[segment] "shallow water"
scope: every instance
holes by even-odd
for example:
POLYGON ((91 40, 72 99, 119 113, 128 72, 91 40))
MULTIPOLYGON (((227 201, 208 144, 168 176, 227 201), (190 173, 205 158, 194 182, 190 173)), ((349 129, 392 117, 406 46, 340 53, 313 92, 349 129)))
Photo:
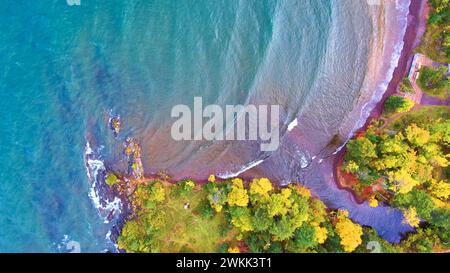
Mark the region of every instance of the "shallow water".
MULTIPOLYGON (((287 0, 277 1, 81 1, 81 5, 69 5, 64 1, 32 1, 18 0, 1 3, 0 52, 0 134, 0 251, 67 251, 65 244, 71 240, 79 242, 82 251, 101 251, 114 248, 105 236, 111 226, 99 214, 93 201, 89 198, 90 186, 83 160, 87 138, 106 165, 121 170, 125 164, 119 153, 121 142, 114 140, 106 125, 109 111, 121 115, 124 126, 121 137, 136 136, 143 145, 143 158, 147 173, 163 170, 175 176, 203 176, 210 173, 227 174, 239 172, 242 167, 266 158, 268 154, 259 152, 257 143, 239 143, 172 142, 169 135, 170 109, 180 103, 191 105, 195 96, 202 96, 204 104, 280 104, 282 108, 282 134, 293 120, 307 111, 315 111, 314 120, 300 120, 311 128, 317 147, 325 144, 338 128, 342 119, 352 110, 366 71, 370 38, 373 30, 365 2, 348 0, 332 1, 287 0)), ((308 151, 291 147, 289 152, 300 158, 307 157, 308 151)))

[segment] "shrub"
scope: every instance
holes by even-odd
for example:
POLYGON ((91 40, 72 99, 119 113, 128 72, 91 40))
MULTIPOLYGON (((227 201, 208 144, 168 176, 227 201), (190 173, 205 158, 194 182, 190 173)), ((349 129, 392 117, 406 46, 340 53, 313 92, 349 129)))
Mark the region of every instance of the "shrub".
POLYGON ((109 186, 111 187, 120 182, 119 181, 119 180, 115 174, 111 173, 109 174, 108 174, 105 180, 105 183, 109 186))
POLYGON ((445 66, 441 66, 436 68, 434 67, 424 67, 420 70, 419 83, 420 87, 426 90, 443 87, 445 84, 447 80, 445 76, 447 69, 445 66))
POLYGON ((422 68, 421 73, 419 77, 418 84, 426 94, 437 97, 441 99, 447 99, 449 94, 450 80, 446 76, 447 70, 447 66, 441 66, 436 68, 432 67, 426 67, 422 68))
POLYGON ((414 102, 409 99, 404 98, 399 96, 390 96, 386 101, 384 106, 385 108, 385 112, 389 114, 392 113, 401 113, 408 112, 414 106, 414 102))
POLYGON ((402 81, 401 85, 400 83, 400 91, 406 93, 415 93, 415 92, 409 79, 410 78, 405 78, 402 81))
POLYGON ((177 191, 181 196, 185 197, 192 191, 195 186, 195 183, 191 180, 183 180, 177 183, 177 191))

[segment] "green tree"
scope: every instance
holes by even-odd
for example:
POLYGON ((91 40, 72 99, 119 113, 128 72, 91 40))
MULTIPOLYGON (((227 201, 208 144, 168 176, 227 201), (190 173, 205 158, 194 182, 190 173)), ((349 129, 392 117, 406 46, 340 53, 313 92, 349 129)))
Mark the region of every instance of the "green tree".
POLYGON ((433 201, 429 195, 423 190, 414 189, 406 194, 399 194, 395 196, 393 204, 398 207, 408 208, 409 207, 415 207, 420 218, 421 218, 427 221, 431 220, 431 212, 435 209, 435 205, 433 201))
POLYGON ((391 96, 387 98, 387 99, 384 106, 385 111, 387 114, 408 112, 410 110, 414 107, 414 102, 409 99, 398 96, 391 96))
POLYGON ((425 89, 429 89, 434 88, 444 83, 445 79, 445 75, 448 69, 444 66, 440 66, 436 68, 434 67, 423 67, 420 72, 419 80, 419 84, 425 89))
POLYGON ((291 218, 287 216, 282 216, 280 219, 274 222, 273 223, 269 230, 272 235, 274 236, 274 240, 277 241, 283 241, 292 238, 295 230, 295 226, 291 218))
POLYGON ((444 10, 449 8, 449 0, 429 0, 430 5, 434 8, 437 13, 444 11, 444 10))
POLYGON ((358 137, 360 138, 350 140, 347 145, 347 149, 346 158, 348 161, 353 160, 359 167, 368 166, 371 161, 377 157, 376 149, 376 145, 374 144, 368 139, 364 137, 358 137))
POLYGON ((316 234, 316 228, 308 224, 303 224, 300 228, 295 231, 294 238, 293 237, 294 244, 298 251, 303 252, 314 247, 318 245, 316 234))
POLYGON ((433 225, 448 231, 450 231, 450 209, 446 208, 438 208, 431 212, 431 219, 430 221, 433 225))
POLYGON ((426 93, 432 96, 436 96, 442 99, 447 99, 448 97, 450 86, 450 81, 446 75, 447 71, 447 66, 441 66, 439 67, 423 67, 420 72, 420 75, 418 80, 418 84, 422 89, 426 93))
POLYGON ((250 208, 246 207, 235 206, 231 206, 228 211, 229 211, 231 218, 231 224, 238 229, 243 232, 253 231, 254 227, 253 229, 252 217, 250 208))
POLYGON ((212 208, 210 204, 207 200, 203 200, 205 201, 200 202, 199 206, 196 209, 196 211, 202 215, 202 217, 206 219, 210 219, 214 216, 215 212, 213 208, 212 208))
POLYGON ((436 243, 437 239, 437 237, 433 232, 431 229, 419 229, 417 233, 413 234, 410 235, 406 240, 402 242, 403 248, 408 250, 411 252, 418 252, 427 253, 432 252, 433 248, 433 247, 436 243))
POLYGON ((269 216, 269 215, 266 209, 261 207, 257 207, 254 211, 252 219, 253 223, 254 230, 258 232, 259 231, 264 231, 268 229, 273 221, 273 218, 269 216))

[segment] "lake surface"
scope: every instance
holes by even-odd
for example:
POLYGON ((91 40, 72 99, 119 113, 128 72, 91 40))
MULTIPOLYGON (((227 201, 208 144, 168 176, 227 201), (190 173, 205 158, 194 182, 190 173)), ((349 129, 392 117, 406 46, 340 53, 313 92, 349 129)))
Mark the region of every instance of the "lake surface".
MULTIPOLYGON (((308 122, 333 126, 350 111, 365 75, 370 39, 373 30, 365 1, 311 1, 307 0, 255 1, 138 1, 134 0, 82 1, 80 6, 61 0, 34 1, 16 0, 3 2, 0 8, 0 134, 0 251, 26 252, 45 251, 68 251, 74 242, 79 243, 81 251, 94 252, 115 249, 107 237, 111 225, 98 212, 85 167, 84 156, 88 139, 96 139, 90 145, 106 164, 120 170, 124 165, 120 153, 121 141, 127 136, 134 136, 143 144, 144 166, 149 175, 161 169, 175 176, 202 176, 212 172, 226 177, 267 157, 257 149, 259 143, 173 143, 168 132, 171 123, 170 110, 176 104, 192 105, 194 96, 202 96, 204 104, 281 104, 281 134, 286 134, 288 125, 303 111, 319 111, 321 119, 308 122), (120 114, 124 127, 119 140, 113 138, 107 126, 108 113, 120 114)), ((292 149, 300 158, 308 152, 292 149)))

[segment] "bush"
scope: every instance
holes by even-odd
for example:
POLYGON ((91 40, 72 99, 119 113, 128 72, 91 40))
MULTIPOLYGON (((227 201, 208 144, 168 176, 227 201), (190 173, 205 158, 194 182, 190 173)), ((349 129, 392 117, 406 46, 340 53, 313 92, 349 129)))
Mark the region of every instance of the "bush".
POLYGON ((119 182, 119 180, 115 174, 111 173, 109 174, 108 174, 105 180, 105 182, 108 186, 112 187, 113 186, 119 182))
POLYGON ((449 0, 428 0, 431 8, 426 31, 422 39, 422 42, 417 51, 422 53, 426 55, 435 61, 439 62, 446 63, 450 62, 450 48, 449 37, 450 33, 448 26, 450 23, 450 9, 448 8, 449 0))
POLYGON ((447 72, 447 66, 441 66, 436 68, 432 67, 425 67, 421 69, 420 75, 418 80, 418 84, 422 89, 426 93, 432 96, 435 96, 444 99, 448 97, 450 83, 449 79, 445 75, 447 72))
POLYGON ((177 183, 177 191, 182 197, 186 197, 194 188, 195 187, 195 183, 191 180, 183 180, 177 183))
POLYGON ((210 219, 215 215, 215 211, 214 210, 210 205, 208 201, 209 200, 203 200, 199 205, 196 210, 204 219, 210 219))
POLYGON ((445 66, 441 66, 436 68, 434 67, 423 67, 420 71, 419 82, 420 86, 424 89, 431 89, 440 87, 444 85, 446 80, 445 73, 446 75, 447 69, 445 66))
POLYGON ((404 78, 402 81, 401 85, 400 83, 400 91, 406 93, 415 93, 415 91, 412 86, 410 81, 409 78, 404 78))
POLYGON ((390 96, 386 101, 384 106, 385 112, 389 114, 394 113, 402 113, 407 112, 413 108, 414 106, 414 102, 409 99, 398 96, 390 96))

